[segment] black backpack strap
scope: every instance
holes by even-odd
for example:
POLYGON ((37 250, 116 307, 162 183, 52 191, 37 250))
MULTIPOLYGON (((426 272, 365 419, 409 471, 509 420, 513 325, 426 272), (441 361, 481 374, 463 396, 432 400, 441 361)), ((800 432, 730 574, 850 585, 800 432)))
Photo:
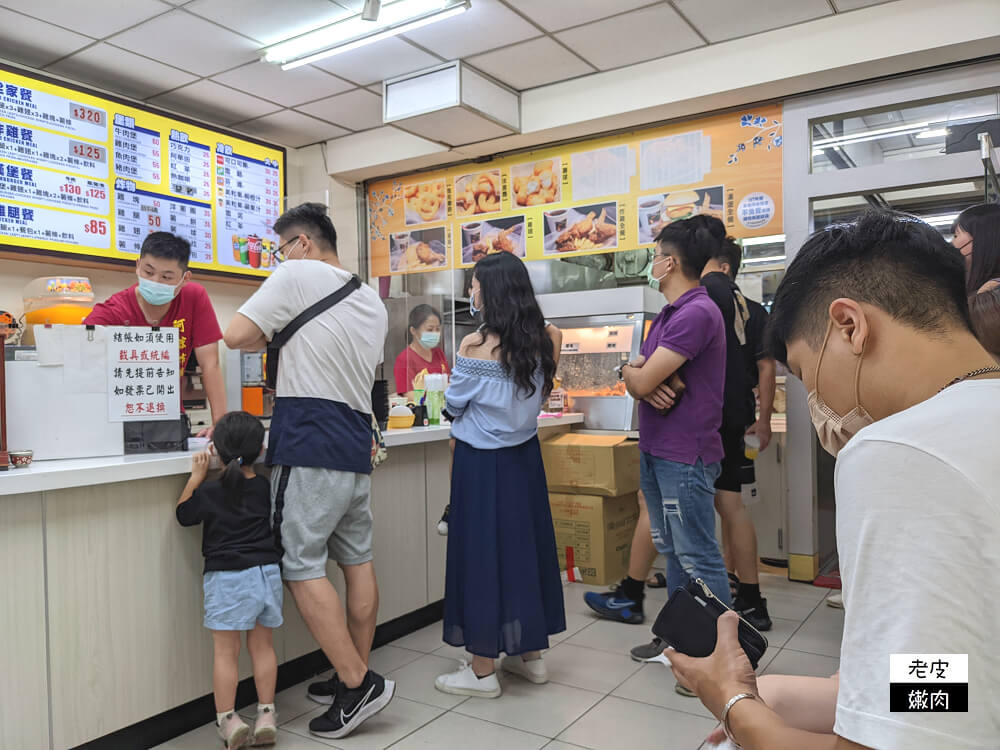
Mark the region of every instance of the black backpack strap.
POLYGON ((274 334, 268 348, 273 349, 282 347, 301 327, 311 320, 332 307, 361 287, 361 281, 357 276, 353 276, 350 280, 339 289, 315 303, 299 314, 282 330, 274 334))

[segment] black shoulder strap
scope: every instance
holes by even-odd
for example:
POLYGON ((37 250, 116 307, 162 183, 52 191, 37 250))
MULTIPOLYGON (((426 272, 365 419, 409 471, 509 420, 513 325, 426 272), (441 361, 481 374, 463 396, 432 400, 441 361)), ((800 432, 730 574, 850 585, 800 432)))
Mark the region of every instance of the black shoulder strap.
POLYGON ((274 334, 269 345, 269 349, 280 348, 305 324, 325 311, 331 308, 356 290, 360 289, 361 285, 360 279, 355 275, 339 289, 315 303, 299 314, 282 330, 274 334))

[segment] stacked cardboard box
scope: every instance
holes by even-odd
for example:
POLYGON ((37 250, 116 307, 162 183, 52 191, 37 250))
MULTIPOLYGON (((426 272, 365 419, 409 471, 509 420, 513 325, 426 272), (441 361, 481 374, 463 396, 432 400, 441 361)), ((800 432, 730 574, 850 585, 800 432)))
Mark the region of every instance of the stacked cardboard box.
POLYGON ((638 517, 639 455, 637 443, 622 436, 610 435, 581 435, 569 433, 542 443, 542 451, 546 472, 560 565, 563 569, 577 567, 585 583, 602 585, 618 581, 627 569, 632 537, 638 517))

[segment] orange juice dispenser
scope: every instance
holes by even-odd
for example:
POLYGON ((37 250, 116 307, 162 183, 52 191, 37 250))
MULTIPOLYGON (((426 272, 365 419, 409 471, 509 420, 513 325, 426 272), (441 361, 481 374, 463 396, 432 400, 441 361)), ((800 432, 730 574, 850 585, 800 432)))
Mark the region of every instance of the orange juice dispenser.
POLYGON ((24 344, 34 344, 33 326, 37 324, 54 324, 80 325, 94 307, 94 296, 92 287, 88 277, 46 277, 35 279, 26 285, 23 292, 23 305, 25 321, 24 344))
POLYGON ((266 352, 242 352, 240 358, 241 388, 241 408, 252 415, 264 418, 269 418, 273 410, 274 394, 265 387, 266 371, 266 352))

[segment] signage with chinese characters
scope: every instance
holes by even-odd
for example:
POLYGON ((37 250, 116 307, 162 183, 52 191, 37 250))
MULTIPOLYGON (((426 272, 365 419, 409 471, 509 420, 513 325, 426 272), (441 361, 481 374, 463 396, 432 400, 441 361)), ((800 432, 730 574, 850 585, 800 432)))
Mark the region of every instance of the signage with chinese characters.
POLYGON ((969 667, 967 654, 890 654, 890 712, 968 712, 969 667))
POLYGON ((141 107, 112 100, 5 65, 0 65, 0 249, 65 253, 87 258, 136 259, 144 237, 155 231, 169 231, 192 242, 191 268, 257 276, 268 275, 278 263, 272 252, 277 243, 272 227, 283 207, 285 150, 179 120, 141 107))
POLYGON ((782 105, 769 104, 647 129, 498 158, 491 161, 371 182, 368 192, 369 251, 372 274, 379 276, 469 267, 490 253, 508 252, 527 260, 552 259, 650 248, 658 232, 669 223, 703 213, 724 221, 728 235, 742 239, 782 233, 782 105))
POLYGON ((109 327, 107 331, 108 343, 108 419, 113 422, 178 419, 180 415, 180 373, 178 332, 175 328, 109 327))

